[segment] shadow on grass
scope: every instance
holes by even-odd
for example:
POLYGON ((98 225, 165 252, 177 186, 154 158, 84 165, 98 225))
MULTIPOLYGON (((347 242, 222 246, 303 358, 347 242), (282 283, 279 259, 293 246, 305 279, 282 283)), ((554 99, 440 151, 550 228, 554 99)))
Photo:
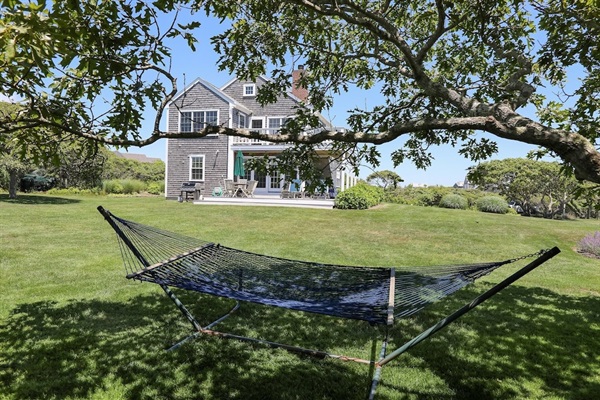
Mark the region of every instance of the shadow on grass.
MULTIPOLYGON (((514 399, 550 397, 574 399, 585 399, 600 398, 600 340, 600 298, 592 296, 584 297, 563 296, 545 289, 512 286, 431 338, 400 357, 396 363, 410 363, 412 368, 427 370, 442 378, 450 391, 460 399, 514 399), (405 362, 401 357, 410 357, 405 362)), ((395 328, 393 338, 397 344, 410 339, 409 335, 421 333, 414 328, 414 322, 422 324, 425 329, 471 300, 492 285, 479 284, 476 288, 469 288, 458 295, 438 304, 411 323, 404 322, 404 330, 400 336, 395 328)), ((397 392, 404 393, 413 391, 408 383, 391 387, 397 392)), ((383 385, 387 382, 384 374, 383 385)))
MULTIPOLYGON (((84 398, 114 390, 115 385, 124 388, 125 398, 142 399, 314 399, 364 399, 368 384, 368 365, 351 366, 347 364, 292 355, 284 351, 251 346, 240 342, 209 337, 201 337, 172 352, 165 352, 166 348, 189 333, 189 327, 172 303, 165 296, 147 295, 133 298, 129 302, 91 301, 74 301, 65 305, 43 302, 22 305, 13 310, 5 325, 0 327, 0 392, 15 398, 84 398)), ((259 330, 252 332, 270 339, 314 345, 313 317, 304 313, 284 312, 248 304, 239 310, 240 325, 259 326, 259 330)), ((332 347, 341 342, 360 347, 364 345, 370 350, 369 329, 368 335, 340 333, 341 340, 333 335, 320 337, 318 341, 332 347)), ((228 309, 231 301, 203 297, 204 314, 208 314, 205 323, 228 309)), ((341 320, 341 330, 351 332, 352 321, 341 320)), ((187 304, 198 297, 180 293, 180 298, 187 304)), ((249 333, 242 330, 235 333, 249 333)))
POLYGON ((4 202, 13 204, 34 205, 58 205, 78 203, 80 202, 80 200, 63 198, 51 196, 37 195, 23 194, 19 194, 16 199, 10 199, 8 194, 0 194, 0 202, 4 202))
MULTIPOLYGON (((165 348, 189 333, 189 326, 166 296, 142 295, 125 302, 85 300, 62 305, 49 302, 25 304, 15 308, 0 330, 0 392, 15 398, 52 398, 104 396, 111 399, 111 391, 126 393, 120 397, 135 399, 364 399, 368 384, 368 366, 295 356, 281 350, 264 349, 235 341, 203 337, 190 342, 174 352, 164 352, 165 348)), ((416 398, 501 399, 536 397, 529 386, 532 382, 542 389, 542 397, 580 399, 599 398, 600 388, 596 374, 600 371, 598 332, 600 299, 596 297, 578 298, 558 295, 548 290, 511 287, 488 303, 384 368, 378 399, 416 398), (408 368, 413 372, 434 375, 449 395, 433 395, 427 384, 409 382, 404 373, 408 368)), ((244 303, 238 314, 225 322, 222 330, 317 349, 349 348, 359 353, 350 356, 369 357, 371 339, 377 337, 377 331, 364 323, 244 303)), ((470 299, 474 292, 469 291, 458 298, 442 303, 415 320, 401 322, 392 331, 392 350, 418 331, 414 325, 429 326, 470 299)), ((198 301, 198 295, 184 293, 179 296, 205 324, 226 311, 232 302, 208 296, 200 296, 202 307, 191 305, 198 301)))

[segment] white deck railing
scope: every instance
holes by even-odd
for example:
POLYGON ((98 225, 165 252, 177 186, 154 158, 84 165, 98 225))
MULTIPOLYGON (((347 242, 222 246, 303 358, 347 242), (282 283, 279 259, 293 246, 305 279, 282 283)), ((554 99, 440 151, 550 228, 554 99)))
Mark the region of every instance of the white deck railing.
MULTIPOLYGON (((277 145, 288 144, 290 143, 273 142, 256 139, 241 137, 233 136, 233 145, 277 145)), ((250 129, 251 132, 259 132, 265 134, 276 136, 280 135, 278 129, 262 129, 250 129)), ((302 133, 305 135, 310 135, 322 131, 322 129, 315 129, 302 133)))

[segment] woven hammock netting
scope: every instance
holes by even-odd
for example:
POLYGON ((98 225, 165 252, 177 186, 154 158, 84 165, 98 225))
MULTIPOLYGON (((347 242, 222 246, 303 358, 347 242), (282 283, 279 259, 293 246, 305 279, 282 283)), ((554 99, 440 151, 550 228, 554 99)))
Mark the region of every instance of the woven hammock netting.
POLYGON ((343 266, 285 259, 247 252, 204 241, 122 219, 110 214, 112 220, 124 237, 118 236, 121 250, 128 278, 160 284, 238 300, 346 318, 364 320, 374 324, 390 324, 390 312, 396 318, 406 317, 415 314, 429 304, 451 294, 510 261, 463 265, 420 267, 394 267, 393 311, 390 306, 390 285, 392 268, 343 266))

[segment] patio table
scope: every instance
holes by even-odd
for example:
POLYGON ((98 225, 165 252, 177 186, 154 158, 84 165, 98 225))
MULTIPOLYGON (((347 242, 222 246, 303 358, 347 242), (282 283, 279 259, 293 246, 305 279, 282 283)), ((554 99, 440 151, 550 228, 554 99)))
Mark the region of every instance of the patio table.
POLYGON ((234 186, 235 188, 234 193, 234 197, 248 197, 245 191, 245 190, 247 187, 247 183, 245 182, 234 182, 234 186))

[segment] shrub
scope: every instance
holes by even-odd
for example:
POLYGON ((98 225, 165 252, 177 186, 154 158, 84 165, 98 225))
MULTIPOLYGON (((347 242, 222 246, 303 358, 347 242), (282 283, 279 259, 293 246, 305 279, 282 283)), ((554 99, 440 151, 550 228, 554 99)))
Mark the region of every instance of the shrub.
POLYGON ((486 196, 478 199, 476 204, 479 211, 493 213, 504 214, 508 212, 509 208, 508 204, 505 199, 499 196, 486 196))
POLYGON ((600 257, 600 232, 596 231, 594 234, 590 234, 584 237, 578 244, 577 248, 579 252, 591 254, 595 256, 600 257))
POLYGON ((468 205, 467 199, 460 195, 456 194, 448 194, 443 196, 438 205, 443 208, 458 209, 467 209, 468 205))
POLYGON ((107 180, 103 182, 103 189, 104 193, 109 194, 122 194, 123 192, 123 187, 119 180, 107 180))
POLYGON ((156 182, 152 182, 148 183, 146 190, 148 193, 158 195, 163 194, 165 189, 165 185, 164 181, 154 181, 156 182))
POLYGON ((430 188, 424 188, 421 194, 417 198, 417 205, 424 206, 434 207, 439 205, 442 199, 446 196, 450 194, 451 189, 444 187, 432 187, 430 188))
POLYGON ((337 195, 335 199, 335 207, 341 209, 367 209, 381 203, 384 197, 384 192, 382 188, 369 185, 360 182, 358 185, 345 190, 337 195))
POLYGON ((121 182, 123 189, 123 194, 134 194, 144 192, 146 189, 146 185, 143 181, 132 179, 124 179, 126 180, 121 180, 121 182))

